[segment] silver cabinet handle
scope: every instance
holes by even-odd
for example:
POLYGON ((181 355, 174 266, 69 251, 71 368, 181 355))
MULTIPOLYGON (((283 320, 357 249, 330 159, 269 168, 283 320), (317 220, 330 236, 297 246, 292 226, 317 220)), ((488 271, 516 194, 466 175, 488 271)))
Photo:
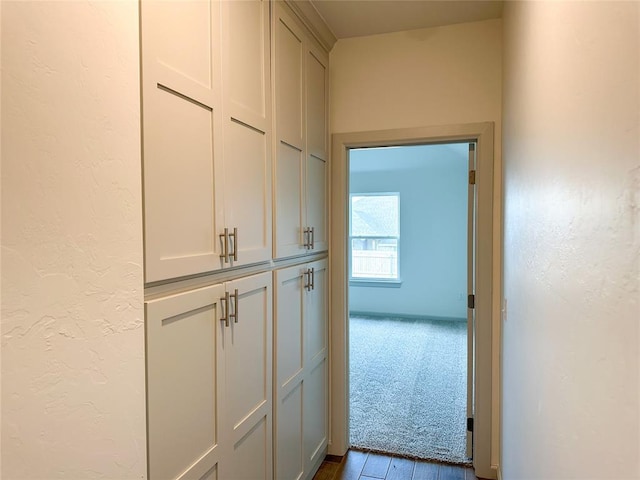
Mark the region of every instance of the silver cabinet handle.
POLYGON ((303 288, 308 291, 310 291, 311 280, 310 275, 310 271, 308 268, 303 274, 305 278, 303 288))
POLYGON ((225 296, 220 299, 222 306, 223 313, 220 319, 220 320, 225 322, 225 327, 229 327, 229 298, 230 296, 228 292, 225 292, 225 296))
POLYGON ((306 283, 303 287, 309 292, 315 289, 314 280, 315 282, 315 269, 313 268, 308 268, 304 274, 307 278, 306 283))
POLYGON ((303 232, 303 246, 306 250, 310 248, 310 230, 308 227, 304 227, 303 232))
POLYGON ((227 296, 233 297, 234 301, 234 313, 229 313, 228 317, 233 317, 234 319, 234 323, 238 323, 238 318, 239 320, 238 314, 239 298, 238 289, 235 289, 233 294, 229 295, 227 292, 227 296))
POLYGON ((314 227, 310 227, 310 238, 311 236, 310 245, 310 249, 315 249, 315 232, 314 227))
POLYGON ((223 253, 220 254, 220 258, 224 259, 224 263, 229 263, 229 237, 228 228, 224 228, 224 233, 218 235, 222 241, 223 245, 223 253))
POLYGON ((234 227, 233 229, 233 233, 232 233, 227 236, 233 237, 233 251, 230 255, 232 256, 234 261, 237 261, 238 257, 238 229, 234 227))

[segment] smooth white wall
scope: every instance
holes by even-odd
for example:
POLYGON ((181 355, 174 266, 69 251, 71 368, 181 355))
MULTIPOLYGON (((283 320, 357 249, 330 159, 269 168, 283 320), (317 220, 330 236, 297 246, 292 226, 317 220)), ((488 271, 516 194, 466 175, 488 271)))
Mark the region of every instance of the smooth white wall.
POLYGON ((145 438, 144 355, 139 85, 138 8, 137 2, 2 2, 2 469, 1 478, 137 479, 146 477, 145 438))
POLYGON ((499 123, 501 116, 501 19, 338 40, 331 52, 331 126, 334 133, 493 121, 499 123))
POLYGON ((384 314, 413 315, 436 318, 466 319, 467 257, 468 144, 452 144, 376 149, 359 149, 350 151, 350 193, 400 192, 400 286, 361 286, 354 282, 349 287, 349 311, 384 314))
POLYGON ((501 465, 503 479, 640 479, 640 369, 639 327, 640 171, 640 2, 506 2, 504 18, 504 116, 505 212, 504 281, 508 312, 503 327, 503 417, 501 465))

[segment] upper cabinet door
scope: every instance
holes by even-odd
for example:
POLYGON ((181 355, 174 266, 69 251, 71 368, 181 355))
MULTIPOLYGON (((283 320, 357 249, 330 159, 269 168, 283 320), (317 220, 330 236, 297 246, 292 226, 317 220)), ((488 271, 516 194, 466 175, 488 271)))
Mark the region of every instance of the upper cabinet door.
POLYGON ((286 6, 279 3, 274 7, 275 13, 272 27, 275 76, 275 173, 275 240, 274 257, 279 258, 327 250, 328 244, 327 185, 328 160, 328 55, 315 40, 294 18, 286 6))
POLYGON ((306 163, 304 149, 305 120, 304 107, 304 35, 302 29, 279 2, 274 5, 273 36, 273 46, 275 77, 275 169, 275 202, 274 207, 275 241, 274 256, 278 258, 299 255, 305 252, 303 232, 306 219, 305 192, 306 163))
POLYGON ((145 281, 150 282, 218 269, 222 266, 220 258, 221 245, 217 234, 223 219, 222 191, 214 187, 214 179, 220 177, 219 158, 222 154, 220 139, 214 137, 214 131, 220 131, 222 116, 221 75, 219 45, 220 3, 206 1, 141 1, 144 194, 145 254, 145 281))
POLYGON ((271 87, 269 18, 269 2, 265 0, 223 1, 222 44, 224 108, 223 164, 225 215, 225 226, 231 231, 236 228, 237 235, 231 238, 232 265, 242 265, 269 260, 272 255, 272 184, 271 87))
POLYGON ((328 174, 328 137, 327 133, 328 123, 327 107, 328 103, 328 55, 311 40, 306 51, 305 74, 306 86, 306 132, 307 148, 306 183, 306 226, 311 229, 311 251, 322 251, 328 248, 327 182, 328 174))

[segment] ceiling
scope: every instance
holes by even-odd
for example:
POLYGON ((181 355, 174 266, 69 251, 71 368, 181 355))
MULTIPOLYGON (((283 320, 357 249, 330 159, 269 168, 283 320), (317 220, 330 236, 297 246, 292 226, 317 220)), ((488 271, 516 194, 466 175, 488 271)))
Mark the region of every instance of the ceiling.
POLYGON ((311 0, 312 4, 323 18, 337 39, 386 33, 423 28, 500 18, 502 14, 502 1, 490 0, 311 0))

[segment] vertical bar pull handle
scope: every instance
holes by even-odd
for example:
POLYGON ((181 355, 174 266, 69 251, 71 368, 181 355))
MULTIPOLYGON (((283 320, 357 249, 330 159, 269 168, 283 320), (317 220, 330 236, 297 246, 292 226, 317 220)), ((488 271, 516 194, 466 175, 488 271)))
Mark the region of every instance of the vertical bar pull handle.
POLYGON ((305 249, 309 249, 310 244, 309 239, 309 229, 308 227, 304 227, 303 230, 303 246, 305 249))
POLYGON ((310 271, 310 290, 314 290, 315 288, 315 268, 311 268, 310 271))
POLYGON ((307 268, 303 275, 305 276, 304 284, 303 288, 308 291, 310 291, 311 280, 310 275, 310 270, 308 269, 307 268))
POLYGON ((232 235, 233 239, 233 250, 232 254, 230 254, 233 258, 234 262, 238 260, 238 230, 235 226, 233 229, 233 233, 229 234, 230 238, 232 235))
POLYGON ((220 319, 220 320, 225 322, 225 327, 229 327, 229 294, 227 291, 224 298, 223 296, 220 300, 222 304, 223 313, 221 318, 220 319))
MULTIPOLYGON (((238 315, 239 299, 238 289, 235 289, 233 294, 230 295, 234 300, 233 305, 234 303, 234 313, 229 313, 228 317, 233 317, 234 319, 234 323, 238 323, 238 319, 239 319, 238 315)), ((228 293, 226 294, 229 295, 228 293)))
POLYGON ((310 236, 311 238, 309 244, 310 242, 310 249, 315 249, 315 232, 314 227, 310 227, 310 236))
POLYGON ((219 235, 222 241, 223 245, 223 252, 220 254, 220 258, 224 258, 224 263, 229 263, 229 237, 228 228, 224 228, 224 233, 220 234, 219 235))

